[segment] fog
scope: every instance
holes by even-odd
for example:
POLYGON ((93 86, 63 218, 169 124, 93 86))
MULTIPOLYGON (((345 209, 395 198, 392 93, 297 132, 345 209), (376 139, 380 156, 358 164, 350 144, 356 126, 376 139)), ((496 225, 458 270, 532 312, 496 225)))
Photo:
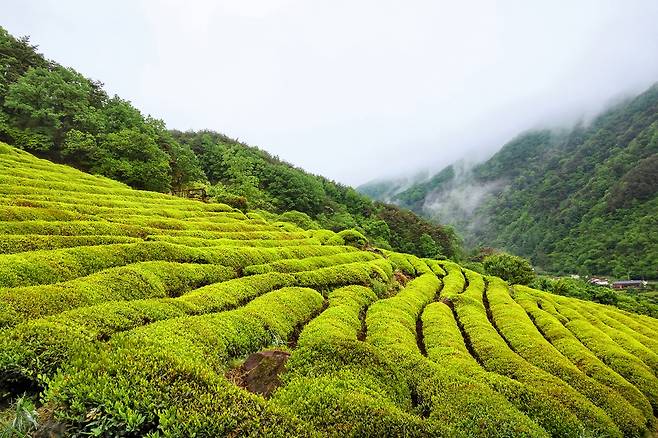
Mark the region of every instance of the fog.
POLYGON ((210 128, 262 148, 298 166, 354 186, 378 178, 438 169, 462 157, 474 161, 486 158, 505 142, 527 128, 568 124, 579 118, 590 118, 613 100, 640 92, 658 80, 658 7, 656 0, 506 1, 303 1, 299 0, 185 1, 126 0, 106 2, 59 0, 4 0, 1 24, 16 36, 28 35, 46 56, 104 82, 107 90, 133 102, 139 108, 179 130, 210 128))

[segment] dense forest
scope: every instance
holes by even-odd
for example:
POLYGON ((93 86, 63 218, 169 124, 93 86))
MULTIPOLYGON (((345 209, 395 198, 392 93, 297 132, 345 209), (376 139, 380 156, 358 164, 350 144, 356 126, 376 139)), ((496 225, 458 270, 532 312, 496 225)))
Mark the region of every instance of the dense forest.
POLYGON ((193 187, 205 187, 214 199, 242 209, 257 209, 281 216, 279 220, 292 222, 307 228, 328 228, 336 231, 353 228, 365 234, 372 243, 380 247, 407 252, 426 257, 434 256, 457 257, 460 251, 459 242, 451 228, 434 224, 396 206, 373 202, 353 189, 318 176, 312 175, 260 150, 214 132, 185 133, 168 130, 162 121, 143 114, 129 102, 117 96, 110 97, 103 89, 103 84, 41 56, 27 38, 16 39, 0 27, 0 140, 45 158, 70 165, 88 172, 109 177, 128 184, 134 188, 163 192, 176 192, 193 187))
POLYGON ((457 163, 444 169, 432 177, 409 187, 402 187, 394 182, 379 182, 360 187, 362 193, 390 201, 437 221, 453 224, 471 246, 494 246, 531 258, 535 265, 554 273, 607 274, 622 278, 656 278, 658 262, 658 84, 637 97, 617 105, 599 116, 590 125, 580 124, 569 130, 543 130, 524 133, 507 144, 489 160, 472 167, 457 163))

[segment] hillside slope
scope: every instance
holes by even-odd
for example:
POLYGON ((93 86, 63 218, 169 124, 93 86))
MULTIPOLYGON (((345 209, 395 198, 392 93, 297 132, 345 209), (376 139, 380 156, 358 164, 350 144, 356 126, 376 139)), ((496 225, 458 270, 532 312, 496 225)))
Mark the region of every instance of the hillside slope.
POLYGON ((167 130, 164 122, 143 114, 129 102, 117 96, 110 97, 103 89, 102 83, 87 78, 73 69, 64 67, 38 54, 27 38, 15 39, 0 26, 0 140, 42 157, 124 182, 134 188, 165 192, 204 187, 214 198, 240 208, 260 209, 276 214, 287 213, 279 218, 313 228, 323 227, 337 231, 350 228, 358 229, 379 246, 424 256, 442 255, 452 258, 460 252, 460 244, 451 228, 432 223, 396 206, 373 202, 353 189, 295 167, 263 151, 210 131, 180 133, 167 130))
POLYGON ((604 113, 589 126, 579 126, 568 132, 542 131, 528 132, 511 141, 486 162, 469 169, 456 164, 443 170, 428 180, 400 190, 394 184, 378 183, 360 189, 363 193, 374 194, 440 222, 453 224, 471 245, 497 246, 531 258, 535 264, 555 272, 594 274, 654 278, 658 277, 658 84, 641 95, 604 113))
POLYGON ((557 296, 480 275, 452 263, 362 247, 355 234, 318 230, 305 231, 289 223, 277 223, 219 204, 209 204, 130 188, 122 184, 40 159, 0 143, 0 394, 4 399, 44 390, 38 419, 40 432, 103 436, 345 436, 640 436, 655 429, 658 406, 658 320, 591 303, 557 296), (251 353, 270 349, 289 357, 274 391, 264 394, 245 390, 251 372, 236 364, 251 353))

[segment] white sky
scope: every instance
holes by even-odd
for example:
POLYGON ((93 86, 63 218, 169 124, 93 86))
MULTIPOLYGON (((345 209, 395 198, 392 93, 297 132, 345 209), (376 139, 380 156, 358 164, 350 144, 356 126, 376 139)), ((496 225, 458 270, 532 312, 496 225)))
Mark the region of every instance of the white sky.
POLYGON ((16 36, 28 35, 46 56, 105 83, 108 91, 129 100, 142 111, 164 120, 171 129, 212 129, 264 149, 302 168, 353 185, 424 168, 438 169, 458 158, 483 159, 520 131, 536 126, 564 123, 600 110, 609 100, 641 91, 658 80, 658 1, 650 0, 386 1, 330 0, 140 1, 3 0, 1 24, 16 36))

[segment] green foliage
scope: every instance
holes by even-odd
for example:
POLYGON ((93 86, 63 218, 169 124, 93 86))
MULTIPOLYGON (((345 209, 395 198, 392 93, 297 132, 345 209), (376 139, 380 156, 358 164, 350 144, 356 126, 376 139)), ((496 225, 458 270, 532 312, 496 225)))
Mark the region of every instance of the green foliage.
POLYGON ((609 423, 605 426, 609 435, 619 435, 619 430, 626 436, 640 436, 645 426, 647 419, 625 399, 621 395, 584 374, 581 370, 564 357, 536 330, 531 319, 520 305, 516 303, 506 289, 498 287, 489 287, 486 292, 492 319, 496 327, 511 348, 527 361, 532 364, 557 377, 585 396, 595 405, 603 409, 610 419, 615 422, 616 428, 609 423))
POLYGON ((308 319, 321 308, 323 299, 316 291, 299 288, 284 288, 262 296, 240 309, 223 313, 162 321, 114 338, 112 350, 92 349, 70 362, 66 379, 56 377, 50 384, 45 397, 51 402, 59 404, 66 411, 66 416, 82 432, 96 431, 106 435, 119 436, 160 432, 171 435, 188 436, 197 434, 224 435, 241 432, 283 435, 282 430, 302 436, 304 428, 284 411, 269 405, 261 398, 245 392, 230 384, 223 375, 229 360, 266 347, 276 339, 289 339, 297 325, 308 319), (231 409, 231 415, 224 414, 226 409, 231 409), (88 414, 97 411, 98 416, 88 414))
POLYGON ((357 248, 364 249, 368 242, 365 236, 357 230, 350 229, 338 232, 337 237, 328 241, 327 244, 340 244, 341 239, 345 245, 349 245, 357 248))
POLYGON ((305 230, 317 230, 321 227, 306 214, 301 212, 292 210, 293 211, 287 211, 280 215, 278 220, 290 222, 305 230))
POLYGON ((304 271, 312 271, 321 268, 357 262, 364 262, 374 260, 379 258, 376 254, 367 252, 351 252, 329 256, 309 257, 302 259, 287 259, 276 261, 271 263, 247 266, 243 271, 244 275, 260 274, 270 272, 283 272, 288 273, 304 271))
POLYGON ((487 274, 499 277, 513 284, 528 284, 534 279, 534 270, 531 265, 527 260, 520 257, 505 253, 498 253, 484 257, 483 264, 484 269, 487 274))
POLYGON ((410 390, 393 365, 375 348, 357 340, 361 327, 360 316, 376 298, 372 291, 363 287, 349 286, 329 292, 329 308, 306 326, 300 336, 298 345, 289 362, 284 384, 275 394, 272 400, 275 404, 286 407, 306 422, 330 435, 383 436, 391 433, 412 436, 422 436, 443 431, 438 425, 424 424, 420 417, 410 413, 410 390))
POLYGON ((26 287, 17 287, 0 290, 0 300, 4 309, 0 313, 0 327, 14 321, 21 321, 57 313, 77 307, 87 306, 108 301, 131 300, 142 298, 176 296, 192 289, 212 283, 224 281, 236 277, 236 272, 232 269, 219 265, 204 265, 149 261, 105 270, 89 276, 55 284, 26 287))
POLYGON ((442 255, 439 247, 432 237, 428 233, 424 233, 420 236, 419 243, 420 257, 436 258, 440 258, 442 255))
POLYGON ((373 288, 379 286, 388 284, 392 276, 392 269, 390 264, 387 260, 381 259, 377 259, 367 262, 357 262, 316 269, 312 271, 301 271, 293 274, 298 284, 305 287, 311 287, 320 290, 352 284, 367 286, 373 288))
POLYGON ((559 274, 602 275, 638 278, 656 278, 658 258, 658 188, 656 168, 658 161, 658 85, 654 85, 643 93, 609 109, 587 126, 579 125, 570 130, 529 131, 510 141, 484 163, 468 168, 459 163, 447 167, 429 179, 406 188, 406 181, 379 184, 372 193, 439 222, 454 225, 470 246, 495 246, 531 259, 532 263, 546 271, 559 274), (438 210, 426 206, 431 195, 432 205, 447 206, 438 210), (387 193, 398 193, 386 199, 387 193))
POLYGON ((437 395, 438 406, 446 406, 442 411, 443 417, 466 434, 471 433, 477 425, 486 429, 480 431, 482 435, 519 436, 525 435, 538 436, 548 436, 547 432, 524 414, 523 410, 528 411, 528 416, 533 414, 519 400, 518 393, 523 394, 523 389, 520 384, 497 374, 485 372, 469 351, 450 305, 443 302, 436 302, 428 304, 422 315, 422 328, 428 358, 441 369, 432 382, 442 388, 452 388, 440 391, 437 395))
POLYGON ((0 424, 0 438, 26 438, 33 435, 30 434, 38 427, 38 414, 32 400, 25 396, 23 396, 16 399, 13 417, 9 423, 5 425, 0 424))
POLYGON ((560 297, 555 297, 555 301, 546 294, 541 298, 551 300, 554 313, 563 317, 565 321, 564 324, 578 339, 582 343, 611 368, 638 388, 646 397, 655 410, 658 405, 658 381, 649 367, 639 359, 626 351, 613 342, 607 334, 592 324, 578 312, 566 305, 560 303, 560 297))
MULTIPOLYGON (((61 160, 66 147, 78 146, 68 158, 85 170, 99 164, 104 141, 120 141, 107 156, 114 160, 108 171, 131 171, 137 187, 149 168, 119 143, 133 137, 167 155, 168 170, 149 185, 171 179, 172 188, 190 186, 207 174, 216 191, 245 199, 244 213, 224 204, 207 203, 130 188, 124 184, 47 161, 0 143, 0 404, 26 390, 29 398, 42 402, 44 430, 33 431, 34 406, 22 401, 9 435, 46 434, 53 423, 73 436, 605 436, 645 436, 655 429, 658 400, 658 322, 652 318, 507 283, 478 274, 488 263, 465 266, 431 257, 460 256, 451 231, 425 222, 402 210, 369 201, 351 189, 300 171, 263 152, 214 133, 168 133, 161 122, 144 117, 127 102, 105 96, 99 86, 72 75, 70 108, 55 101, 39 103, 53 125, 48 129, 16 124, 37 107, 5 107, 5 90, 20 82, 27 100, 26 76, 48 94, 65 71, 36 55, 26 40, 17 41, 0 31, 0 138, 22 137, 26 148, 51 135, 50 149, 38 153, 61 160), (271 347, 291 353, 274 394, 265 397, 250 392, 245 357, 271 347), (66 111, 86 106, 87 118, 70 118, 66 111), (399 244, 415 254, 390 250, 399 244)), ((550 147, 550 140, 538 136, 530 149, 539 160, 550 147)), ((522 163, 506 166, 509 156, 498 163, 493 172, 515 173, 522 163)), ((647 188, 629 186, 634 203, 642 200, 647 188)), ((619 292, 618 305, 628 296, 619 292)))
MULTIPOLYGON (((516 391, 515 397, 521 397, 524 411, 548 432, 554 435, 563 435, 567 436, 585 433, 597 433, 602 430, 615 435, 621 435, 603 411, 593 405, 561 380, 528 363, 520 357, 510 348, 489 319, 484 292, 479 286, 469 288, 453 300, 456 316, 471 344, 471 348, 485 370, 506 376, 523 384, 522 391, 529 394, 523 396, 516 391), (530 393, 532 398, 527 399, 530 393)), ((507 290, 507 285, 499 279, 489 277, 487 291, 493 288, 507 290)))
POLYGON ((22 322, 4 332, 0 339, 0 387, 12 388, 18 382, 31 382, 37 385, 43 385, 46 379, 54 376, 56 370, 65 364, 81 350, 90 344, 109 339, 115 334, 133 329, 153 322, 186 316, 205 314, 233 309, 263 294, 282 287, 294 285, 295 279, 291 276, 277 272, 235 279, 202 287, 175 298, 156 298, 106 302, 86 307, 80 307, 47 317, 22 322))
MULTIPOLYGON (((603 361, 581 343, 578 339, 569 329, 564 326, 566 319, 557 313, 552 303, 535 294, 539 292, 523 286, 515 286, 515 299, 522 306, 545 337, 558 351, 574 363, 586 374, 601 383, 611 388, 620 394, 636 408, 650 421, 652 413, 651 405, 645 396, 635 387, 614 371, 606 366, 603 361)), ((618 311, 618 316, 622 316, 618 311)))
POLYGON ((393 206, 375 204, 351 188, 305 172, 262 151, 211 131, 187 132, 167 131, 163 122, 144 116, 128 102, 116 96, 109 98, 99 82, 91 81, 73 70, 45 60, 26 39, 17 40, 0 28, 0 63, 3 67, 0 83, 0 139, 40 155, 125 182, 132 187, 163 192, 171 190, 175 192, 209 182, 208 193, 211 199, 244 211, 257 208, 283 215, 280 220, 294 223, 305 229, 327 228, 335 231, 356 228, 377 246, 411 252, 419 256, 456 255, 458 248, 457 239, 451 231, 432 224, 393 206))

